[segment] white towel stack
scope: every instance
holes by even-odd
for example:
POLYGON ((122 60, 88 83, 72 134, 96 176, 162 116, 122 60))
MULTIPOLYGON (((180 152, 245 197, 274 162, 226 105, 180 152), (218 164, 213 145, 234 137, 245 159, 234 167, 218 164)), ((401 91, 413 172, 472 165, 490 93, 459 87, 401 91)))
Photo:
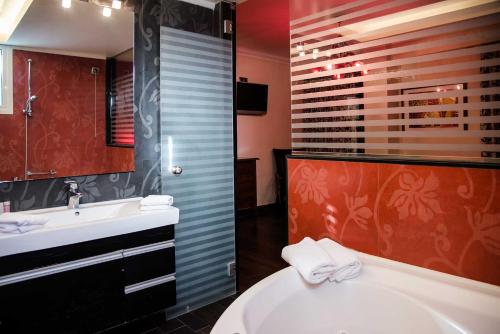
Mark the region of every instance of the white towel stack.
POLYGON ((0 215, 0 233, 10 233, 17 234, 24 233, 38 229, 41 229, 49 220, 48 218, 42 215, 37 215, 18 213, 5 213, 0 215))
POLYGON ((165 210, 170 208, 173 204, 173 197, 169 195, 150 195, 141 200, 140 205, 140 210, 143 211, 148 211, 165 210))
POLYGON ((308 237, 306 237, 300 242, 296 244, 284 247, 282 251, 282 258, 291 265, 296 268, 306 281, 312 284, 322 283, 332 272, 335 268, 329 256, 317 245, 315 241, 308 237))
POLYGON ((317 242, 308 237, 298 243, 284 247, 282 251, 282 258, 296 269, 308 283, 315 284, 321 283, 328 278, 332 282, 341 282, 342 280, 354 278, 360 274, 361 268, 361 263, 354 252, 329 239, 323 239, 317 242))
POLYGON ((329 276, 329 280, 339 282, 343 280, 355 278, 360 274, 362 265, 361 262, 355 253, 351 250, 345 247, 330 239, 325 238, 318 241, 317 243, 328 255, 332 259, 335 266, 334 272, 329 276))

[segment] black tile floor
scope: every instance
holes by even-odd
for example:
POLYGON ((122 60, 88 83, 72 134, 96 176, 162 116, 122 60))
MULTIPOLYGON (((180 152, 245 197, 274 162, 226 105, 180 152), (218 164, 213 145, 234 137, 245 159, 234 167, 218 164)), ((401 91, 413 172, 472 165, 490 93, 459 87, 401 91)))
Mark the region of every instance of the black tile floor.
POLYGON ((288 224, 286 210, 275 206, 267 206, 261 207, 253 214, 239 214, 237 218, 238 279, 239 287, 239 292, 243 292, 250 287, 259 281, 275 272, 285 268, 288 264, 281 259, 281 249, 288 244, 288 224))
POLYGON ((238 214, 237 221, 238 274, 239 287, 238 294, 221 300, 170 320, 165 320, 164 313, 160 312, 136 321, 127 325, 105 332, 107 334, 208 334, 220 316, 231 303, 243 292, 257 282, 288 265, 281 258, 281 250, 287 243, 287 220, 286 211, 273 206, 269 206, 250 213, 238 214))
POLYGON ((193 311, 170 320, 165 320, 165 314, 162 312, 157 313, 135 321, 129 324, 106 331, 104 334, 194 334, 209 334, 215 323, 225 310, 235 299, 238 295, 234 295, 193 311))

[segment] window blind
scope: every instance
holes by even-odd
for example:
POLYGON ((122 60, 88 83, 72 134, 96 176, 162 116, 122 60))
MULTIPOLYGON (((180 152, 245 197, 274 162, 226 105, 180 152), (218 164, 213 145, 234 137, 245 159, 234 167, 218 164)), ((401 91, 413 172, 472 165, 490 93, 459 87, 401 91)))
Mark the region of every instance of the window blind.
POLYGON ((112 88, 113 96, 111 105, 110 120, 110 144, 122 146, 134 146, 134 128, 133 105, 133 70, 132 63, 116 61, 116 76, 112 81, 112 88))
POLYGON ((326 153, 332 152, 432 156, 453 156, 468 159, 500 156, 500 2, 488 0, 418 1, 379 1, 361 0, 347 3, 291 21, 291 37, 290 41, 292 96, 292 148, 295 153, 313 152, 326 153))

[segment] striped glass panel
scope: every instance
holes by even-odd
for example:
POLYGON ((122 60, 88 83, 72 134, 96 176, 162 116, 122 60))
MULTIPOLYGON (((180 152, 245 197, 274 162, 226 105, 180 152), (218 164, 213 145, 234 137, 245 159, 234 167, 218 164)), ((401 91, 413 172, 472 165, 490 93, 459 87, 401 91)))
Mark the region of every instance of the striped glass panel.
POLYGON ((180 208, 180 221, 175 230, 176 240, 177 305, 169 310, 169 317, 206 304, 235 292, 235 280, 227 276, 227 263, 235 260, 234 235, 234 161, 232 87, 232 49, 230 41, 161 26, 160 78, 161 110, 162 192, 174 196, 175 205, 180 208), (180 166, 184 169, 180 176, 175 176, 170 172, 171 166, 180 166))
POLYGON ((461 0, 423 1, 393 0, 388 1, 360 0, 341 3, 326 10, 291 21, 291 37, 290 41, 292 96, 292 145, 294 153, 331 153, 384 154, 446 157, 480 161, 485 158, 500 158, 500 2, 492 0, 465 1, 461 0))
POLYGON ((117 60, 114 70, 116 74, 111 83, 111 92, 112 100, 110 114, 110 144, 116 145, 131 146, 133 147, 134 143, 134 121, 133 98, 133 63, 130 61, 123 61, 117 60))

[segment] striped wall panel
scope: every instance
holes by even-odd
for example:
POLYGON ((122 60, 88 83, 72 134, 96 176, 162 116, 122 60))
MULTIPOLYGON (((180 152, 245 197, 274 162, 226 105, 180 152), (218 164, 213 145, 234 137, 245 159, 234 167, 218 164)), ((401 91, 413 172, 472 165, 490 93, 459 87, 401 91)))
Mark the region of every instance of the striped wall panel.
POLYGON ((456 6, 459 1, 421 1, 391 0, 385 1, 361 0, 340 3, 325 10, 291 21, 290 50, 292 99, 292 148, 295 153, 343 153, 416 156, 427 158, 436 157, 480 162, 487 158, 500 158, 500 1, 464 1, 462 6, 456 6))
POLYGON ((233 149, 232 62, 232 50, 230 41, 161 26, 160 45, 161 142, 162 192, 174 196, 176 205, 180 210, 180 221, 176 228, 177 305, 169 310, 167 316, 171 317, 235 293, 235 279, 227 276, 227 263, 235 260, 235 235, 233 165, 234 158, 233 149), (170 168, 175 165, 181 166, 184 172, 179 176, 171 175, 170 168))

